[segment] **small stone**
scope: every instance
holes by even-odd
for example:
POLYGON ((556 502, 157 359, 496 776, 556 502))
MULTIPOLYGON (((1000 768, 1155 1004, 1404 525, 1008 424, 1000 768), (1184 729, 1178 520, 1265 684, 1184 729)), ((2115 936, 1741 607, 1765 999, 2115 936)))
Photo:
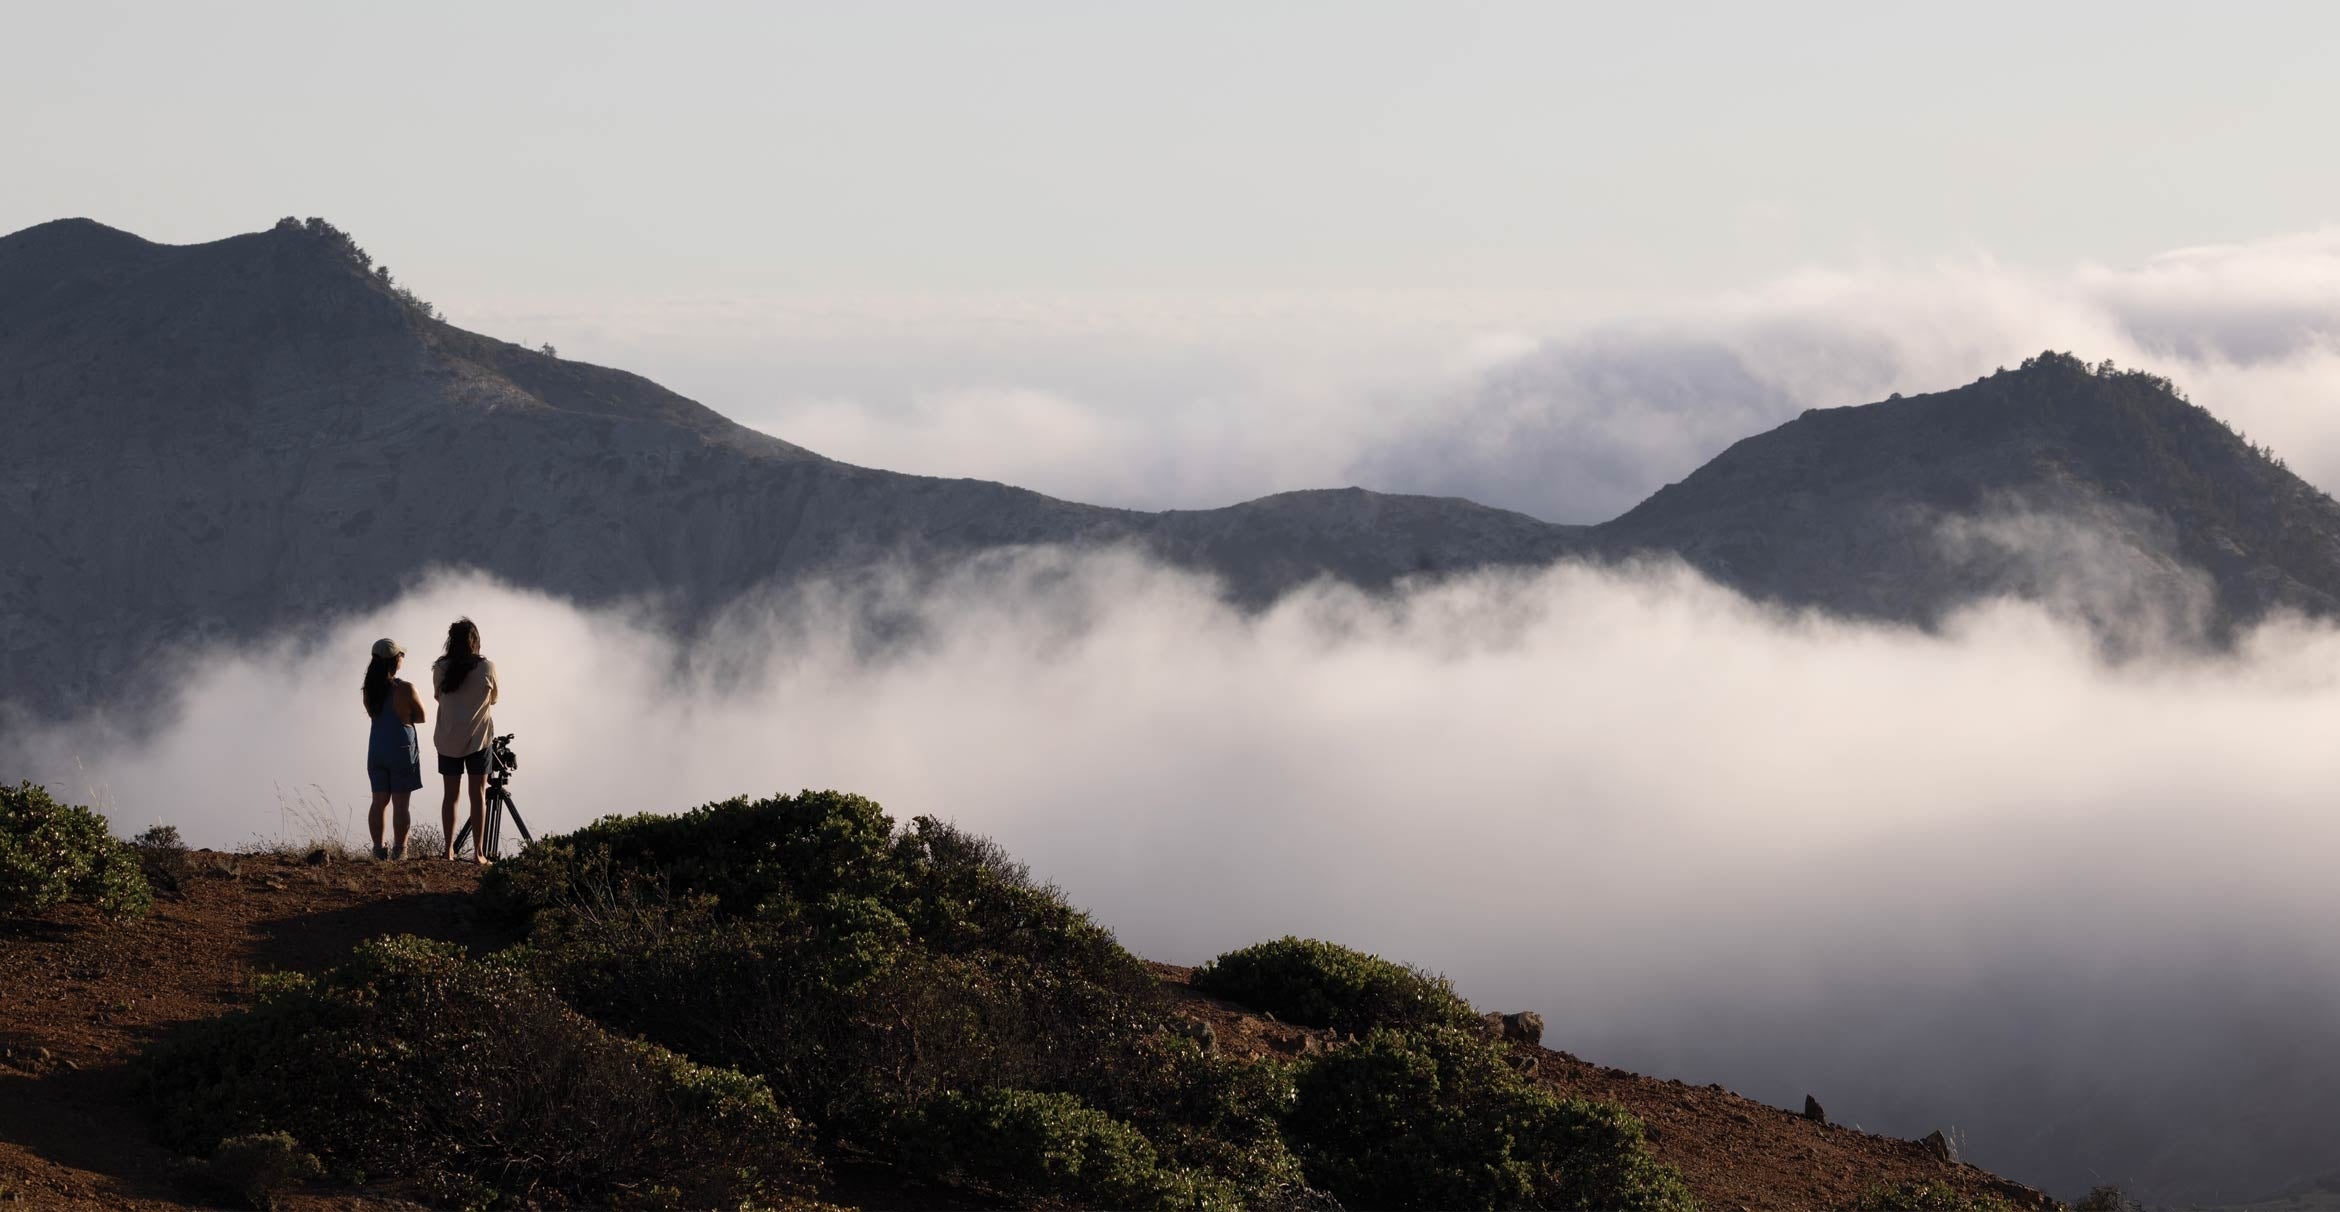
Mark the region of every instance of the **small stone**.
POLYGON ((1927 1152, 1944 1162, 1951 1162, 1956 1160, 1954 1148, 1944 1132, 1938 1128, 1918 1142, 1927 1152))
POLYGON ((1171 1022, 1171 1029, 1175 1034, 1194 1041, 1206 1052, 1216 1050, 1216 1032, 1209 1023, 1197 1019, 1181 1017, 1171 1022))
POLYGON ((331 861, 331 857, 327 850, 319 848, 311 851, 304 859, 305 864, 311 866, 325 866, 331 861))
POLYGON ((1545 1024, 1540 1014, 1532 1011, 1503 1014, 1501 1031, 1504 1038, 1532 1045, 1540 1045, 1545 1024))
POLYGON ((1808 1094, 1802 1114, 1804 1118, 1822 1124, 1828 1123, 1826 1114, 1821 1104, 1812 1095, 1808 1094))

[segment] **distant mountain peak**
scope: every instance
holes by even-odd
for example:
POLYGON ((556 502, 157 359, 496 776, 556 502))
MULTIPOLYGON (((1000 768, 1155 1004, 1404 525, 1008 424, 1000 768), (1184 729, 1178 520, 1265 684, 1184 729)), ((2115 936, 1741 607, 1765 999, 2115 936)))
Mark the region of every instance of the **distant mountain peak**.
POLYGON ((696 618, 757 587, 897 560, 920 564, 1005 545, 1122 543, 1215 577, 1245 605, 1327 577, 1376 590, 1405 579, 1577 558, 1674 557, 1759 600, 1926 625, 1986 596, 2051 599, 2075 545, 2020 553, 1990 547, 2027 529, 1997 524, 1993 513, 2025 508, 2104 535, 2106 549, 2135 553, 2145 595, 2089 597, 2086 620, 2118 628, 2125 605, 2166 589, 2210 603, 2199 613, 2229 627, 2283 608, 2340 614, 2340 508, 2158 377, 2052 351, 1953 390, 1815 411, 1739 443, 1611 523, 1563 527, 1458 499, 1382 494, 1355 488, 1292 491, 1225 508, 1152 514, 1087 506, 985 481, 912 476, 842 464, 744 427, 647 379, 472 333, 437 318, 347 233, 324 219, 289 218, 266 230, 192 246, 158 244, 79 218, 0 238, 0 688, 28 685, 44 707, 97 700, 186 634, 244 637, 320 615, 381 605, 427 567, 470 567, 582 602, 658 600, 696 618))

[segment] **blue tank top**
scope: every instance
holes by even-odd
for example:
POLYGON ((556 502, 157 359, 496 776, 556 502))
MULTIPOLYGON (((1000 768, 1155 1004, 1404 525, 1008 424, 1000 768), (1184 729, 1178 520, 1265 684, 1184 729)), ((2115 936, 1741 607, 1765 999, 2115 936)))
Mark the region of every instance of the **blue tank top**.
POLYGON ((373 716, 368 748, 368 765, 392 768, 420 764, 417 735, 414 726, 400 720, 395 703, 395 686, 391 695, 387 696, 380 710, 373 716))

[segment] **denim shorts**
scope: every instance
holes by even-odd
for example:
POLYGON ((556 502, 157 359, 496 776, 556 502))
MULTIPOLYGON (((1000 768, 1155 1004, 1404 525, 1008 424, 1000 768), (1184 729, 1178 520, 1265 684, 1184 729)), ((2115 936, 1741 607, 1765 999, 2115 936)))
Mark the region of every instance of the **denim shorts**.
POLYGON ((372 791, 378 793, 410 792, 419 789, 423 783, 419 761, 410 758, 388 762, 368 762, 368 773, 372 791))

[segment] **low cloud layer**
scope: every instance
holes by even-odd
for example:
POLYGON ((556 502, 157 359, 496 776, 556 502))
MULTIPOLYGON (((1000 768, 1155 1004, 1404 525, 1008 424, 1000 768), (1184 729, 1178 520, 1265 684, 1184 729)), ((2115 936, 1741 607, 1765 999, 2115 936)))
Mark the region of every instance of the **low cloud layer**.
POLYGON ((2164 374, 2324 488, 2340 490, 2340 228, 2249 243, 2177 250, 2136 266, 2022 270, 1986 259, 1809 271, 1726 297, 1587 304, 1562 294, 1101 297, 743 298, 620 307, 487 301, 457 306, 459 320, 646 372, 746 422, 847 461, 931 474, 998 479, 1081 500, 1144 507, 1208 507, 1293 488, 1340 486, 1464 496, 1562 522, 1609 519, 1740 439, 1814 408, 1952 388, 2051 347, 2164 374))
POLYGON ((2087 631, 2048 608, 1996 603, 1934 635, 1767 611, 1672 566, 1482 576, 1380 598, 1323 588, 1253 617, 1228 611, 1205 583, 1131 558, 1027 550, 980 559, 930 591, 819 587, 743 604, 710 641, 685 653, 617 613, 590 613, 472 576, 445 576, 392 607, 271 648, 202 653, 184 671, 181 720, 145 744, 112 743, 93 721, 19 739, 0 767, 102 805, 126 832, 162 820, 215 847, 298 828, 318 813, 363 836, 361 673, 373 637, 397 636, 422 660, 454 614, 478 618, 508 689, 497 723, 518 733, 520 803, 538 829, 566 829, 607 812, 670 811, 728 795, 836 786, 992 834, 1147 956, 1184 963, 1285 932, 1330 938, 1446 971, 1482 1007, 1543 1011, 1555 1047, 1788 1105, 1816 1093, 1837 1119, 1907 1136, 1951 1127, 1979 1162, 2070 1194, 2101 1178, 2172 1195, 2243 1198, 2340 1162, 2322 1131, 2340 1112, 2340 955, 2330 737, 2340 730, 2340 631, 2291 621, 2266 625, 2229 657, 2143 656, 2108 666, 2087 631), (871 657, 854 630, 872 605, 917 620, 916 638, 871 657))

